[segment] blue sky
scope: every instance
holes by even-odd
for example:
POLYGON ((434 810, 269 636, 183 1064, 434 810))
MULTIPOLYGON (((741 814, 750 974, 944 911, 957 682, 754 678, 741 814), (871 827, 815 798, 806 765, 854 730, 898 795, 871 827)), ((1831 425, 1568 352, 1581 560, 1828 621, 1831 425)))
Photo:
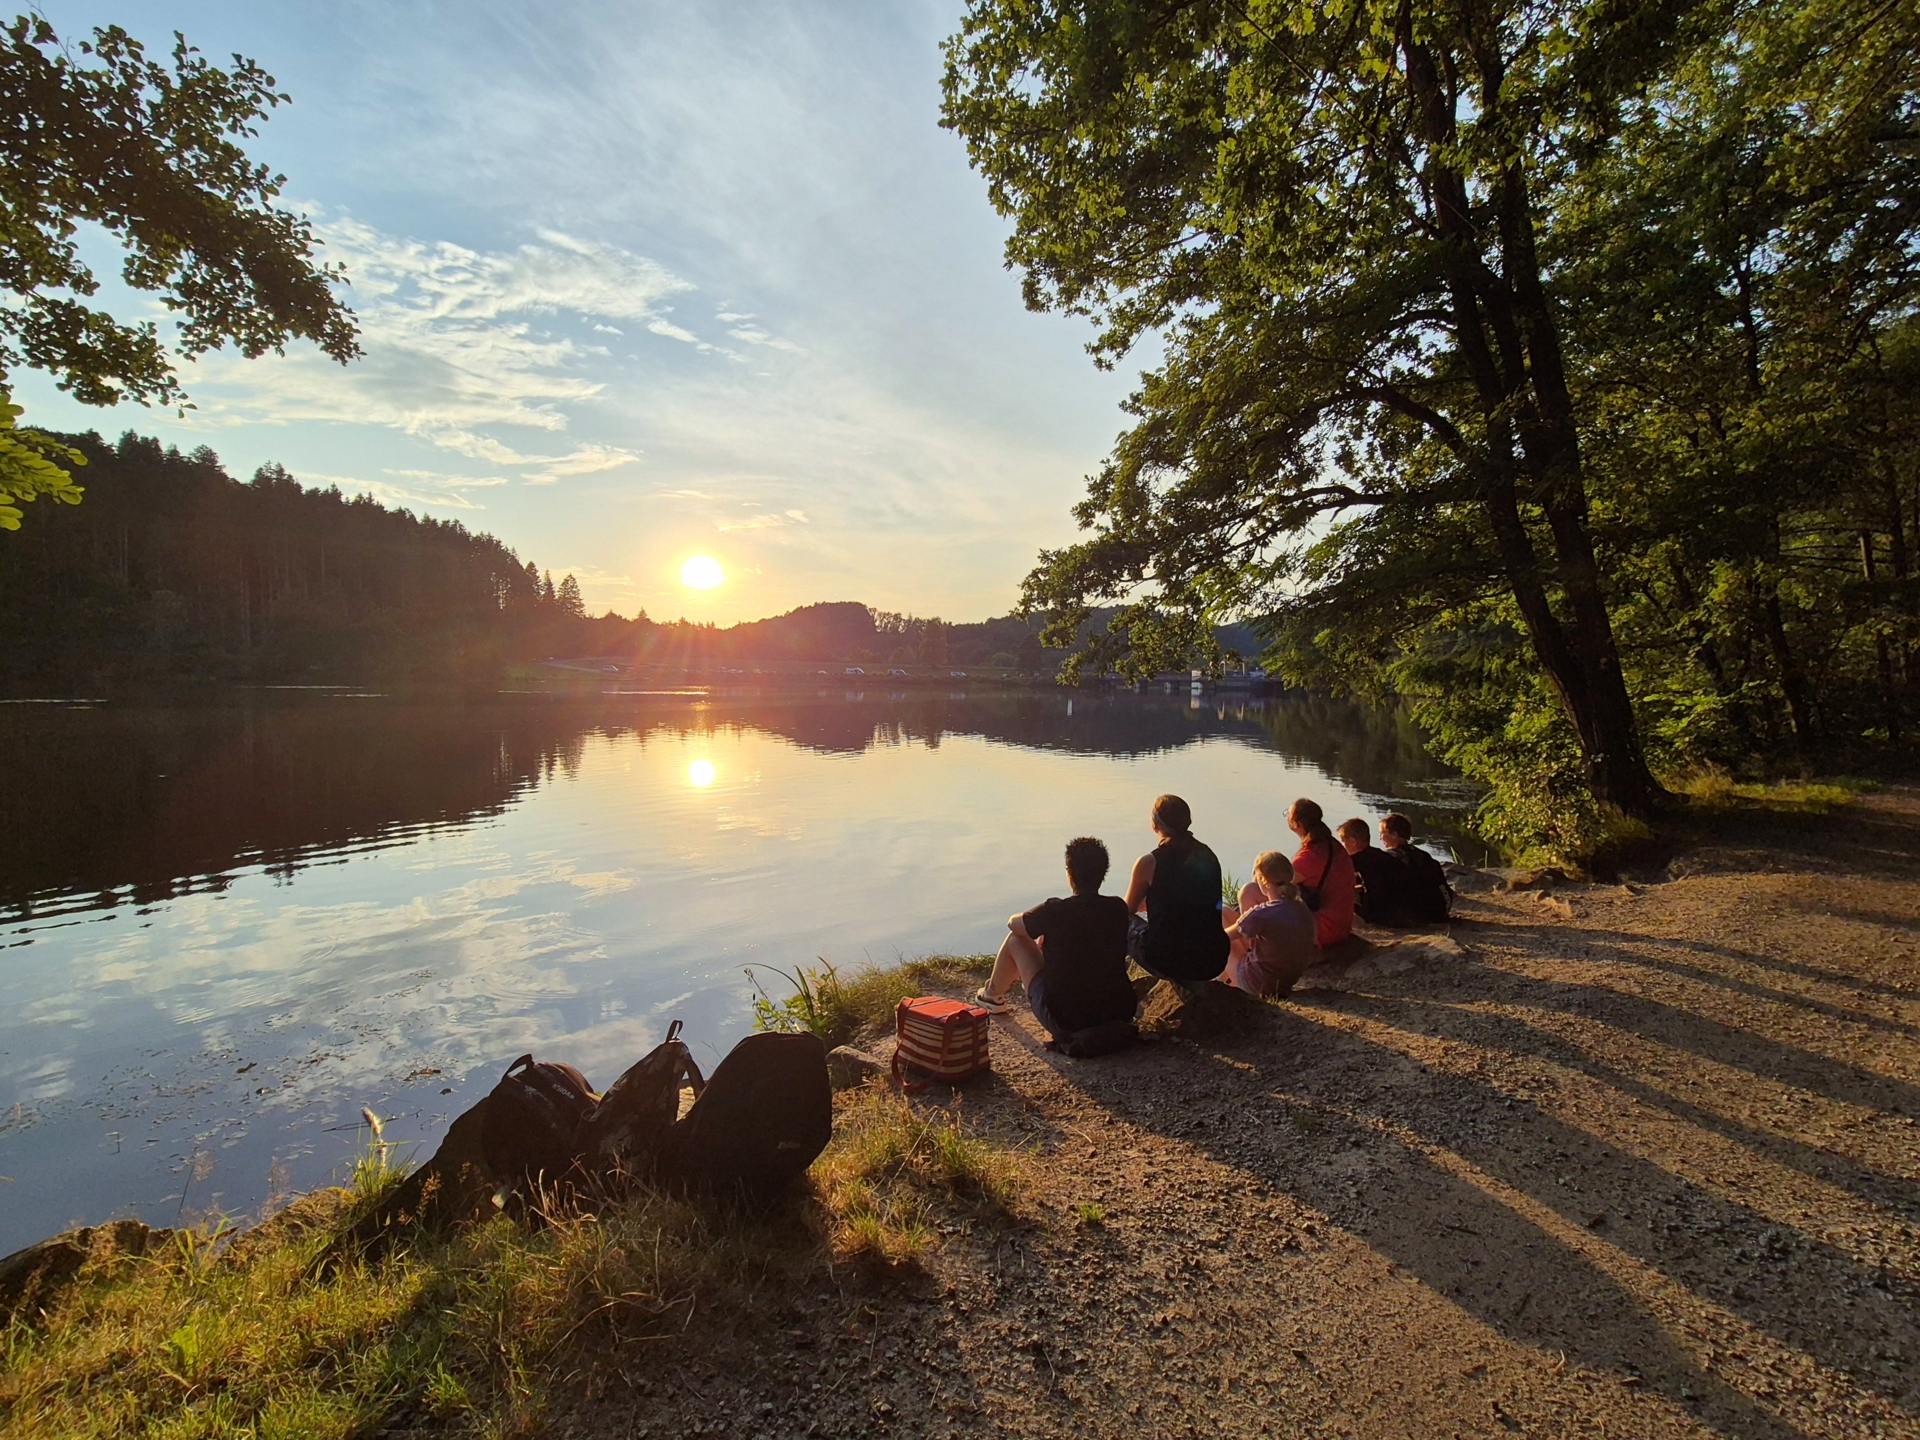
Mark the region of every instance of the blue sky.
POLYGON ((1005 231, 956 137, 937 128, 940 41, 955 25, 958 3, 449 4, 255 3, 45 4, 63 38, 115 21, 160 50, 176 28, 211 57, 252 56, 293 95, 253 144, 349 271, 368 357, 344 372, 307 347, 255 362, 218 354, 184 370, 197 411, 87 410, 23 374, 18 393, 29 421, 63 428, 142 429, 186 448, 210 444, 237 476, 275 459, 308 483, 333 483, 491 532, 546 568, 577 574, 593 607, 731 622, 833 598, 964 620, 1006 611, 1038 549, 1072 537, 1069 508, 1120 429, 1128 374, 1101 374, 1084 354, 1085 322, 1027 313, 1000 256, 1005 231), (678 585, 679 563, 694 552, 719 557, 730 582, 705 596, 678 585))

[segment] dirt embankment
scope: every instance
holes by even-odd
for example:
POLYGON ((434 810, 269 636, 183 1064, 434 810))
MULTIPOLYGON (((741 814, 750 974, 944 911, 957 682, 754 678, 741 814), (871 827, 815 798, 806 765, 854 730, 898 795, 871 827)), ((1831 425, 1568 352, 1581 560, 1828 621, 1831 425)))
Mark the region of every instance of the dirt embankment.
POLYGON ((1088 1063, 1048 1055, 1026 1014, 995 1021, 995 1074, 960 1099, 974 1125, 1029 1150, 1030 1223, 957 1229, 926 1262, 892 1271, 846 1267, 759 1313, 604 1358, 548 1419, 555 1435, 1713 1435, 1753 1437, 1920 1435, 1920 791, 1880 793, 1829 819, 1742 821, 1696 836, 1666 883, 1466 895, 1455 934, 1465 958, 1299 996, 1240 1033, 1202 1043, 1176 1038, 1088 1063))

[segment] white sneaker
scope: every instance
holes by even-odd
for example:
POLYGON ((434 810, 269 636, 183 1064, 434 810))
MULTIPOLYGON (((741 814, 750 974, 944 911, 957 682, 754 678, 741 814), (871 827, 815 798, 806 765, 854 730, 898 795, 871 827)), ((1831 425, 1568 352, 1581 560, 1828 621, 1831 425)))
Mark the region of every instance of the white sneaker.
POLYGON ((988 986, 983 985, 973 995, 973 1004, 994 1014, 1011 1014, 1014 1008, 1007 996, 996 999, 990 995, 988 986))

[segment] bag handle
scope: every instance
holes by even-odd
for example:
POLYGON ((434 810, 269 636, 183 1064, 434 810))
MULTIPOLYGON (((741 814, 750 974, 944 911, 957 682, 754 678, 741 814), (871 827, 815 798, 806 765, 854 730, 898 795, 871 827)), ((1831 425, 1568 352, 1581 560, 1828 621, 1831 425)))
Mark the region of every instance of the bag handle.
POLYGON ((926 1089, 929 1082, 924 1080, 910 1080, 902 1076, 900 1051, 897 1046, 891 1057, 890 1065, 893 1082, 904 1092, 915 1092, 926 1089))

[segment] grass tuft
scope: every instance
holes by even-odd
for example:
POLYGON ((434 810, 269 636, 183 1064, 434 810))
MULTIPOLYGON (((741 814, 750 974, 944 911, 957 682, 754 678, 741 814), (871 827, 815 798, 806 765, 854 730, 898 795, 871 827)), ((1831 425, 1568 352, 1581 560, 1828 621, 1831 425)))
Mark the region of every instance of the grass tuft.
POLYGON ((374 1431, 392 1417, 416 1413, 502 1436, 537 1428, 544 1388, 568 1342, 591 1335, 616 1342, 679 1329, 699 1295, 720 1300, 785 1267, 820 1257, 814 1227, 717 1217, 664 1197, 642 1195, 603 1216, 552 1217, 533 1230, 502 1216, 465 1233, 424 1237, 384 1258, 323 1268, 313 1263, 340 1232, 329 1226, 246 1247, 208 1267, 197 1248, 91 1262, 65 1297, 35 1325, 16 1320, 0 1345, 0 1406, 10 1437, 134 1437, 346 1436, 374 1431))
POLYGON ((863 1035, 892 1028, 894 1010, 900 1000, 923 994, 931 985, 950 984, 990 973, 993 961, 990 955, 963 956, 941 955, 903 961, 886 969, 870 967, 844 976, 828 961, 815 966, 798 966, 792 973, 769 966, 767 972, 784 980, 794 993, 775 1001, 750 967, 746 973, 756 992, 754 1003, 756 1029, 782 1031, 806 1031, 818 1035, 830 1048, 850 1043, 863 1035))
POLYGON ((937 1224, 943 1219, 1017 1215, 1022 1177, 1014 1155, 964 1130, 958 1108, 921 1107, 876 1085, 852 1095, 838 1117, 834 1142, 812 1169, 830 1222, 828 1241, 837 1254, 873 1256, 895 1264, 915 1259, 937 1242, 937 1224))

